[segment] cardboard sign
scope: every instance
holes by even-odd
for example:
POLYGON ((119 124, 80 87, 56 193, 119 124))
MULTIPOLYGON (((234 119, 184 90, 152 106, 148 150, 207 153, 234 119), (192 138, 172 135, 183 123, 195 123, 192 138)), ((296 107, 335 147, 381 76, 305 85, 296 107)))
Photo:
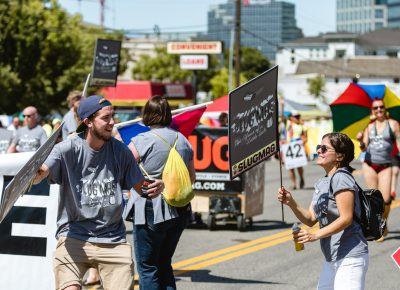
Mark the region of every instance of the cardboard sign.
POLYGON ((278 135, 278 108, 277 91, 278 67, 276 66, 229 93, 229 160, 230 178, 233 179, 268 158, 279 150, 278 135))
POLYGON ((392 254, 392 258, 396 264, 399 268, 400 270, 400 247, 392 254))
POLYGON ((7 186, 2 196, 0 210, 0 223, 2 222, 17 200, 21 196, 27 192, 30 189, 31 181, 35 176, 38 170, 47 158, 53 148, 56 141, 59 135, 64 124, 64 121, 59 128, 53 133, 45 143, 40 146, 40 147, 34 154, 18 172, 13 179, 7 186))
POLYGON ((121 45, 121 41, 111 40, 97 39, 95 50, 92 73, 91 76, 92 76, 90 84, 94 86, 116 86, 119 65, 121 45))
POLYGON ((302 139, 298 141, 296 141, 284 144, 281 145, 281 149, 283 154, 285 165, 285 167, 287 170, 296 168, 306 166, 308 162, 307 159, 302 139))
POLYGON ((194 164, 196 172, 196 180, 193 186, 195 191, 212 192, 237 193, 243 191, 243 185, 241 179, 230 180, 229 174, 228 153, 228 145, 227 128, 213 128, 197 127, 188 139, 192 146, 194 154, 194 164))
MULTIPOLYGON (((47 180, 43 180, 40 184, 32 186, 31 190, 22 197, 18 199, 6 217, 0 225, 0 267, 2 270, 0 273, 0 289, 16 290, 21 289, 54 289, 54 277, 52 263, 52 256, 56 246, 56 241, 55 236, 56 230, 57 208, 59 193, 59 185, 49 185, 47 180)), ((0 198, 4 191, 4 186, 5 188, 25 163, 27 163, 33 154, 33 152, 22 153, 4 154, 0 160, 0 198)))

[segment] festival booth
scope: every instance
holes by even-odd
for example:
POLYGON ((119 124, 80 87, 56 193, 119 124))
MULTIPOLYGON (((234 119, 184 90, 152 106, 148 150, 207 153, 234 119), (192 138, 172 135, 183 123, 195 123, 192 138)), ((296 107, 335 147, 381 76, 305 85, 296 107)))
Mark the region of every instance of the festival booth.
MULTIPOLYGON (((59 190, 59 185, 49 185, 45 179, 43 182, 37 185, 33 185, 29 192, 19 198, 7 216, 0 224, 0 289, 14 290, 25 289, 54 289, 54 279, 52 263, 52 256, 56 246, 55 234, 56 230, 57 210, 59 190)), ((4 189, 23 165, 25 165, 33 154, 33 153, 25 153, 3 154, 0 159, 0 198, 3 198, 4 189)))
POLYGON ((174 107, 191 104, 194 102, 192 85, 189 83, 180 84, 166 83, 159 83, 148 81, 118 81, 116 87, 106 87, 102 89, 100 93, 104 95, 115 107, 123 107, 127 108, 132 107, 143 107, 150 97, 156 95, 166 96, 170 105, 174 107))

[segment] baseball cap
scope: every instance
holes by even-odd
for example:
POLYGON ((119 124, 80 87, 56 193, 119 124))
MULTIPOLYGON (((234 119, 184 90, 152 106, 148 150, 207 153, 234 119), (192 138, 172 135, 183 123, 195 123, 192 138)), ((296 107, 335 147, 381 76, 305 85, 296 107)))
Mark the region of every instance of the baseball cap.
POLYGON ((79 106, 77 110, 78 115, 81 121, 76 130, 77 133, 83 132, 86 128, 84 121, 87 117, 88 118, 104 107, 111 106, 112 106, 111 102, 103 97, 104 96, 94 95, 82 100, 81 101, 79 106))
POLYGON ((300 113, 298 111, 294 110, 292 110, 290 115, 294 117, 296 116, 300 116, 300 113))

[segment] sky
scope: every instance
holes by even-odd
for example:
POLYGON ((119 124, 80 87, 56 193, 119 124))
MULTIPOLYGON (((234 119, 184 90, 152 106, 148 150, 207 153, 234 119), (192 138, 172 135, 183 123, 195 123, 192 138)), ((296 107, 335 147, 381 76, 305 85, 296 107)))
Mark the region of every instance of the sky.
MULTIPOLYGON (((105 0, 106 4, 105 15, 105 26, 109 28, 151 32, 156 25, 159 27, 161 32, 194 32, 207 30, 207 15, 210 5, 215 5, 224 3, 228 0, 105 0)), ((330 32, 335 31, 336 25, 336 0, 285 0, 296 5, 296 12, 297 26, 303 29, 304 36, 315 36, 322 32, 330 32)), ((97 24, 100 24, 100 0, 59 0, 60 5, 72 14, 78 13, 83 15, 84 21, 97 24)))

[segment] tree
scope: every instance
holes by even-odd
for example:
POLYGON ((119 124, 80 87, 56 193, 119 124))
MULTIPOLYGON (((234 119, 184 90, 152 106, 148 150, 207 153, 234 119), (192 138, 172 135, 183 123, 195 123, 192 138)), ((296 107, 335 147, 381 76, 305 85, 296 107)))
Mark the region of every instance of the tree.
POLYGON ((270 63, 268 59, 258 50, 254 48, 248 47, 241 47, 241 70, 244 76, 249 80, 255 77, 264 72, 270 68, 270 63))
POLYGON ((218 71, 219 59, 214 55, 209 55, 209 68, 206 70, 199 70, 195 71, 180 69, 180 56, 175 54, 168 54, 166 48, 160 46, 155 49, 155 56, 151 57, 147 55, 142 55, 136 63, 134 68, 132 70, 132 77, 136 80, 148 80, 158 82, 190 82, 196 73, 197 90, 208 91, 211 89, 210 80, 218 71))
POLYGON ((80 15, 70 16, 58 5, 56 0, 46 1, 32 0, 28 1, 16 0, 0 0, 0 95, 0 108, 5 112, 11 113, 30 105, 36 106, 41 114, 47 114, 53 109, 60 109, 63 105, 68 92, 75 89, 82 89, 87 75, 91 70, 95 42, 96 38, 122 39, 122 34, 107 34, 98 27, 83 25, 80 15))
POLYGON ((308 89, 309 93, 315 97, 315 98, 321 100, 324 104, 325 102, 325 88, 326 82, 324 77, 322 76, 318 76, 316 77, 308 80, 308 89))
MULTIPOLYGON (((212 87, 211 91, 214 99, 228 94, 229 93, 228 84, 229 78, 228 74, 228 70, 226 68, 222 68, 210 81, 210 83, 212 87)), ((240 84, 244 84, 247 80, 244 74, 240 74, 240 84)), ((235 83, 235 76, 233 76, 233 83, 235 83)))

